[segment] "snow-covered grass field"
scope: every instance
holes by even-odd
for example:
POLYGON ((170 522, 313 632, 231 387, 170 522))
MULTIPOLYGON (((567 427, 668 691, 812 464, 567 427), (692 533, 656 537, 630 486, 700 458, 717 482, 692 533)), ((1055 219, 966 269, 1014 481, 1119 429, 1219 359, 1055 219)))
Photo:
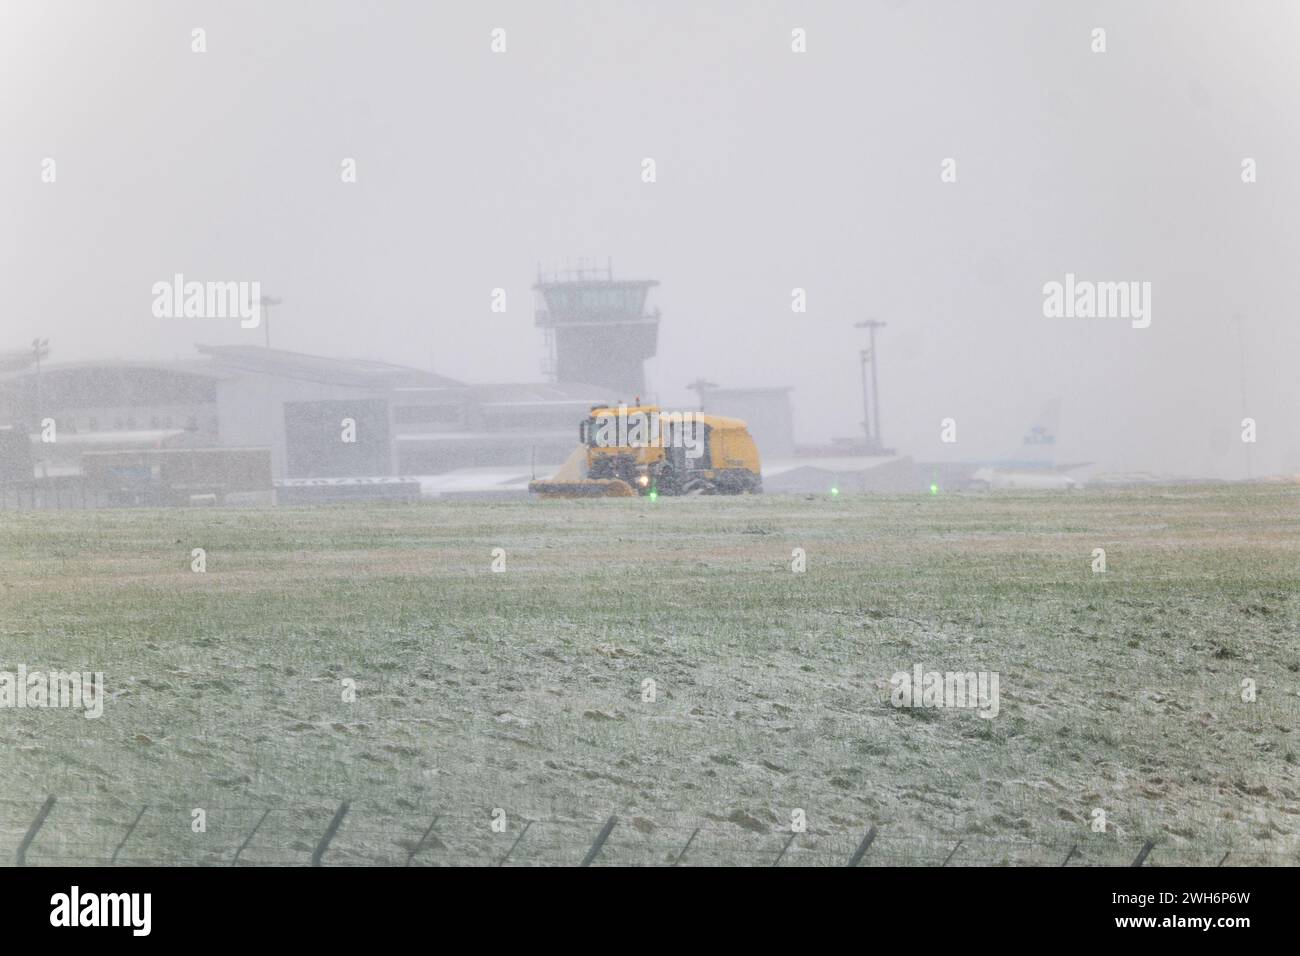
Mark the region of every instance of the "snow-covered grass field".
POLYGON ((416 863, 496 863, 532 820, 510 863, 577 863, 607 815, 620 817, 601 862, 668 863, 697 829, 684 863, 770 863, 787 843, 794 809, 807 818, 781 863, 842 863, 871 824, 880 832, 864 863, 938 863, 962 840, 953 864, 1057 863, 1077 844, 1072 864, 1129 862, 1145 839, 1157 841, 1151 863, 1300 862, 1300 488, 1280 486, 1197 486, 1075 493, 813 498, 774 497, 431 504, 300 509, 0 513, 0 671, 102 670, 107 698, 100 720, 66 710, 0 709, 0 861, 6 864, 47 793, 60 799, 28 855, 29 863, 106 861, 147 804, 118 861, 226 862, 269 809, 243 860, 303 864, 340 801, 352 801, 327 862, 401 862, 438 814, 416 863), (993 720, 968 710, 893 707, 890 676, 920 664, 924 670, 997 672, 1001 707, 993 720), (206 572, 192 571, 193 549, 206 550, 206 572), (1095 548, 1105 549, 1106 572, 1093 572, 1095 548), (795 548, 804 551, 806 571, 791 570, 795 548))

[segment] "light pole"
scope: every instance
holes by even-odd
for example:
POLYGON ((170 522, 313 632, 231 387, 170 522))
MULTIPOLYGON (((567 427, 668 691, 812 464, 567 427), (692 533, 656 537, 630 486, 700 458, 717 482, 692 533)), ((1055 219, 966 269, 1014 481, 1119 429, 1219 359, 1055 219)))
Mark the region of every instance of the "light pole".
MULTIPOLYGON (((32 342, 32 351, 35 359, 36 371, 35 387, 34 430, 39 433, 42 429, 41 408, 42 404, 41 379, 41 359, 49 355, 49 339, 34 338, 32 342)), ((48 478, 48 459, 42 454, 41 463, 41 478, 48 478)), ((33 486, 33 507, 35 502, 35 490, 33 486)))
POLYGON ((869 343, 868 348, 860 352, 862 371, 864 414, 863 424, 869 453, 880 453, 883 449, 880 425, 875 336, 876 329, 883 327, 887 324, 874 318, 855 324, 855 328, 867 328, 869 333, 869 343), (868 391, 868 361, 870 365, 870 387, 868 391))
POLYGON ((713 389, 718 387, 716 384, 701 377, 686 386, 689 390, 696 391, 698 398, 701 413, 705 411, 705 395, 709 389, 713 389))
MULTIPOLYGON (((1247 403, 1246 382, 1246 359, 1244 329, 1244 318, 1239 312, 1232 316, 1237 328, 1239 346, 1240 364, 1240 388, 1243 414, 1249 415, 1250 411, 1247 403)), ((1245 443, 1246 472, 1248 480, 1254 476, 1251 465, 1251 443, 1245 443)))
POLYGON ((283 299, 267 295, 262 295, 260 299, 260 303, 265 313, 263 317, 264 335, 265 347, 270 349, 270 307, 281 304, 283 299))
POLYGON ((40 408, 42 404, 41 385, 41 359, 49 355, 49 340, 36 338, 32 340, 31 346, 35 361, 36 370, 35 389, 35 413, 38 430, 40 421, 40 408))

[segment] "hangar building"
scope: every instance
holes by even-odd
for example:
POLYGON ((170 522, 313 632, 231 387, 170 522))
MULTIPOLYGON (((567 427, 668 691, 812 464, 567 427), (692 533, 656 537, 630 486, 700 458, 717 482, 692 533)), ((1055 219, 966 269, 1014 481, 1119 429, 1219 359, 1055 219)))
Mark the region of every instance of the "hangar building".
POLYGON ((37 475, 75 474, 85 451, 215 447, 268 449, 274 479, 437 474, 472 467, 551 465, 562 462, 577 441, 576 427, 592 406, 606 401, 603 388, 572 383, 469 385, 432 372, 382 362, 329 358, 255 346, 199 346, 200 359, 175 362, 127 361, 72 362, 0 373, 0 424, 25 424, 37 436, 42 420, 54 420, 57 440, 33 445, 37 475))

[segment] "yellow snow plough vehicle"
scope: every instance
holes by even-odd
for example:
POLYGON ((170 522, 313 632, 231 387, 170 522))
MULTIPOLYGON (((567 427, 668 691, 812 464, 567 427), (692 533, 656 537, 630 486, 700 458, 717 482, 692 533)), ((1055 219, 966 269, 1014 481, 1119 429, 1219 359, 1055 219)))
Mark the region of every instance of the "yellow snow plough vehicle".
POLYGON ((761 466, 757 448, 743 420, 692 412, 665 412, 653 405, 594 407, 579 429, 580 446, 552 479, 530 482, 529 490, 544 497, 613 497, 756 493, 761 491, 761 466))

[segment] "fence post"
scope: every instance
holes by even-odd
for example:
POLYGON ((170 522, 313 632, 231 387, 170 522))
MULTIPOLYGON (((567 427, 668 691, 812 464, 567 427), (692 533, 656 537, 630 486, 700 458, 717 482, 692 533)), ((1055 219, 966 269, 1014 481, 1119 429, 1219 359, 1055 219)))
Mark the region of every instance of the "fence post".
POLYGON ((959 840, 950 852, 941 865, 945 867, 948 863, 962 846, 964 841, 959 840))
POLYGON ((1226 861, 1231 851, 1226 851, 1216 866, 1218 867, 1222 867, 1226 861))
POLYGON ((791 832, 790 836, 783 846, 780 852, 776 858, 772 863, 771 866, 775 867, 780 863, 789 847, 793 842, 798 833, 795 832, 791 832))
POLYGON ((52 809, 56 802, 55 795, 50 795, 41 807, 20 844, 16 856, 16 866, 25 866, 26 853, 38 833, 43 826, 52 809))
POLYGON ((1060 865, 1061 867, 1065 867, 1076 853, 1077 848, 1077 844, 1073 844, 1065 858, 1060 865))
POLYGON ((1154 841, 1148 839, 1142 847, 1137 856, 1130 867, 1141 867, 1144 863, 1154 846, 1154 841))
POLYGON ((877 827, 872 825, 850 859, 847 864, 848 868, 857 867, 864 856, 872 844, 877 834, 877 827))
POLYGON ((422 849, 429 835, 440 818, 440 814, 436 814, 426 829, 413 849, 409 851, 405 864, 405 866, 409 867, 417 853, 422 849))
POLYGON ((327 829, 314 851, 311 860, 311 866, 320 866, 322 858, 330 843, 336 834, 349 808, 349 803, 345 800, 337 810, 327 829))
POLYGON ((148 805, 143 805, 113 853, 110 860, 110 864, 115 864, 119 854, 133 833, 148 807, 148 805))
POLYGON ((617 822, 617 817, 611 815, 606 822, 599 833, 580 866, 585 867, 590 866, 598 855, 617 822))
POLYGON ((497 866, 500 867, 504 865, 513 853, 528 831, 531 826, 532 820, 527 820, 518 837, 513 842, 511 846, 507 852, 498 863, 497 866))
POLYGON ((671 865, 675 866, 679 865, 682 861, 693 842, 701 827, 697 826, 692 833, 681 851, 671 865))
POLYGON ((253 838, 271 811, 268 807, 263 813, 244 841, 236 851, 230 865, 235 866, 244 850, 249 846, 253 838))

